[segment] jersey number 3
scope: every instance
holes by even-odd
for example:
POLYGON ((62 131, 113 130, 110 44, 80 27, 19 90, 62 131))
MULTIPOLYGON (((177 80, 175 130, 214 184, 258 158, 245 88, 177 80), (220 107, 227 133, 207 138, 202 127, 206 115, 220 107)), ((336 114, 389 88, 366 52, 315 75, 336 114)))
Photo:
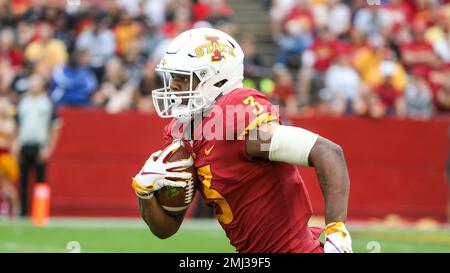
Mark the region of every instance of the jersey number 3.
POLYGON ((217 220, 224 224, 230 224, 233 220, 233 214, 229 205, 222 195, 216 190, 211 188, 212 175, 210 165, 206 165, 197 169, 198 176, 203 177, 202 181, 204 194, 208 201, 212 202, 219 207, 215 209, 217 220), (220 210, 217 209, 220 208, 220 210))
POLYGON ((256 115, 257 115, 261 114, 264 110, 263 106, 259 103, 260 102, 255 101, 253 96, 250 96, 243 100, 243 102, 245 105, 249 105, 250 103, 250 106, 255 107, 252 112, 256 115))

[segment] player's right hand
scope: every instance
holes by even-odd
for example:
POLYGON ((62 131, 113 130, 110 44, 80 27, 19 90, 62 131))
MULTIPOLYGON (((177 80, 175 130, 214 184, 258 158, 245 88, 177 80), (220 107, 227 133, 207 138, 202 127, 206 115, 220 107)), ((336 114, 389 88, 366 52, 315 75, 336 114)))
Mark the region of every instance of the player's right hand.
POLYGON ((180 187, 186 187, 186 181, 192 179, 192 173, 182 171, 192 166, 194 162, 192 158, 187 159, 174 162, 164 162, 165 158, 170 154, 172 150, 178 149, 177 145, 181 145, 180 142, 174 142, 162 151, 158 151, 152 154, 146 162, 141 170, 132 180, 132 186, 138 196, 143 199, 148 199, 152 198, 154 192, 165 186, 180 187))
POLYGON ((343 222, 332 222, 327 225, 325 230, 326 238, 325 236, 324 251, 326 253, 353 253, 352 246, 352 242, 350 234, 343 222))

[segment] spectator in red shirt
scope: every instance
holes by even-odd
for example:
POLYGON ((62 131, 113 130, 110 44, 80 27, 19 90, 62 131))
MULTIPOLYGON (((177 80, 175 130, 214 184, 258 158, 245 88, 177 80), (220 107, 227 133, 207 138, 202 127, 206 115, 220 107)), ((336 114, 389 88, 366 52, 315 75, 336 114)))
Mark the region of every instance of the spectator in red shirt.
POLYGON ((162 31, 165 37, 169 38, 173 38, 179 34, 180 33, 191 28, 192 24, 190 10, 188 10, 184 8, 180 8, 176 10, 174 20, 168 22, 163 25, 162 31))
POLYGON ((323 88, 323 80, 325 72, 326 72, 336 55, 336 49, 340 47, 343 43, 337 39, 335 35, 326 27, 319 30, 317 34, 317 37, 312 44, 311 48, 302 53, 302 67, 299 72, 299 82, 300 104, 306 104, 313 103, 317 99, 318 91, 323 88))
POLYGON ((339 40, 337 38, 328 28, 324 28, 318 31, 317 37, 314 41, 310 49, 313 51, 315 58, 314 64, 313 66, 316 72, 322 73, 326 71, 329 67, 333 60, 336 55, 336 49, 340 47, 343 43, 339 40))
POLYGON ((291 75, 289 71, 284 67, 279 66, 274 68, 274 72, 275 80, 273 92, 270 94, 269 99, 275 104, 280 106, 280 114, 285 120, 288 120, 288 115, 293 114, 297 114, 298 110, 297 105, 297 101, 295 95, 295 86, 291 75))
POLYGON ((359 49, 364 48, 368 46, 366 34, 361 31, 355 28, 350 29, 349 43, 348 47, 349 46, 353 54, 359 50, 359 49))
POLYGON ((304 22, 310 25, 310 28, 314 28, 314 18, 312 13, 311 12, 311 8, 308 0, 297 0, 297 4, 293 6, 288 15, 287 20, 287 21, 295 19, 298 20, 304 20, 308 22, 304 22))
MULTIPOLYGON (((425 0, 415 0, 413 5, 414 8, 414 12, 412 20, 414 22, 420 22, 421 24, 425 24, 426 26, 430 26, 432 22, 433 18, 433 1, 425 0)), ((409 1, 412 2, 414 1, 409 1)))
POLYGON ((401 45, 401 51, 403 62, 407 70, 410 71, 414 70, 415 72, 427 77, 430 71, 434 68, 440 67, 442 62, 439 58, 435 53, 432 46, 424 38, 426 27, 423 23, 415 22, 412 28, 412 40, 408 42, 401 45))
POLYGON ((30 5, 32 1, 30 0, 11 0, 10 2, 11 6, 11 10, 14 15, 22 15, 27 9, 30 5))
POLYGON ((8 90, 20 68, 23 62, 23 55, 21 50, 17 47, 15 47, 14 43, 15 39, 13 31, 10 29, 3 29, 0 33, 0 90, 8 90))
POLYGON ((223 0, 209 0, 208 10, 207 12, 207 16, 205 19, 213 25, 215 25, 216 21, 221 20, 230 20, 233 14, 233 10, 230 5, 223 0))
POLYGON ((307 48, 311 45, 314 27, 314 19, 308 0, 298 0, 296 5, 291 9, 284 23, 283 31, 274 37, 275 41, 279 47, 276 58, 276 64, 294 67, 298 66, 299 55, 307 48))
POLYGON ((391 62, 387 61, 380 66, 381 72, 384 77, 384 81, 380 84, 374 87, 372 91, 376 96, 381 106, 382 111, 384 116, 395 116, 393 115, 404 116, 404 99, 403 94, 400 90, 396 89, 392 82, 391 78, 395 70, 395 64, 391 62))
POLYGON ((210 13, 210 9, 208 4, 208 0, 193 0, 192 10, 193 12, 193 21, 195 22, 202 21, 206 20, 210 13))
POLYGON ((12 29, 3 29, 0 33, 0 59, 5 60, 10 64, 14 71, 19 71, 23 63, 23 52, 15 43, 16 40, 15 35, 12 29))

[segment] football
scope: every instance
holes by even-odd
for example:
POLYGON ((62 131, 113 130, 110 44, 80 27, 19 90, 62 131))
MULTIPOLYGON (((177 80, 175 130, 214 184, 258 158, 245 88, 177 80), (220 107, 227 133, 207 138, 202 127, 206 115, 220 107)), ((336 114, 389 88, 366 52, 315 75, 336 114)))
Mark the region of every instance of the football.
MULTIPOLYGON (((196 186, 198 180, 196 171, 194 166, 192 166, 187 169, 179 171, 190 172, 192 175, 192 179, 188 181, 187 185, 183 188, 179 187, 170 187, 166 186, 156 192, 155 195, 161 207, 169 213, 175 215, 180 214, 186 211, 195 196, 196 186)), ((180 148, 174 151, 170 154, 166 160, 166 162, 174 162, 185 159, 188 159, 191 155, 186 148, 182 145, 180 145, 180 148)))

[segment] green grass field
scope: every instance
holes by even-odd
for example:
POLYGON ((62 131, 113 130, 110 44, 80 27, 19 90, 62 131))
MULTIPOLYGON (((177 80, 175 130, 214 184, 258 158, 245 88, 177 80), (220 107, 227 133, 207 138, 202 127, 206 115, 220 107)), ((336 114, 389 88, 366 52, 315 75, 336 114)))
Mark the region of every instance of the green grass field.
MULTIPOLYGON (((29 220, 0 220, 0 252, 70 252, 74 250, 82 252, 148 252, 171 253, 187 252, 191 253, 206 252, 223 253, 234 252, 234 248, 229 243, 222 229, 214 220, 193 220, 185 221, 177 234, 166 240, 161 240, 152 235, 143 222, 138 219, 87 218, 57 218, 51 219, 47 227, 34 227, 29 220)), ((385 252, 450 252, 450 228, 438 228, 431 231, 426 231, 410 228, 385 228, 356 225, 349 225, 353 241, 354 252, 367 253, 374 251, 385 252)))

